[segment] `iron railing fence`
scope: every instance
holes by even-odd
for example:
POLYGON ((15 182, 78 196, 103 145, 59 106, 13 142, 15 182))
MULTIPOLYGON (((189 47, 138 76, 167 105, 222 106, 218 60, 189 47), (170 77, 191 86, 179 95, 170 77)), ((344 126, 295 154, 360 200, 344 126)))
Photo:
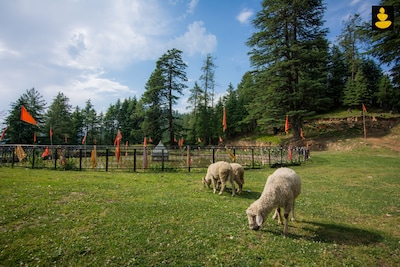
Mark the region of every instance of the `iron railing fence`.
POLYGON ((120 171, 144 172, 151 171, 170 171, 185 170, 189 171, 207 168, 211 163, 219 161, 236 162, 247 168, 258 168, 291 165, 297 165, 307 160, 309 153, 308 148, 304 147, 264 146, 232 146, 228 147, 218 146, 198 147, 194 146, 176 147, 167 148, 161 151, 161 156, 153 153, 154 147, 132 146, 119 148, 119 154, 117 148, 112 146, 78 145, 80 146, 58 145, 0 145, 0 167, 20 167, 37 169, 44 168, 50 169, 77 170, 120 171))

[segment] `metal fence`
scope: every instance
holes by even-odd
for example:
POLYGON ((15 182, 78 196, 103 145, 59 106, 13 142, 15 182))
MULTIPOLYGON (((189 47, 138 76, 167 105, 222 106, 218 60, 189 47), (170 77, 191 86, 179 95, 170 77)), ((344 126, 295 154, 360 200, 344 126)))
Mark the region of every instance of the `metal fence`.
POLYGON ((92 145, 80 146, 56 145, 51 146, 33 145, 0 145, 0 167, 20 167, 38 169, 81 170, 145 172, 158 171, 193 171, 207 168, 211 163, 219 161, 236 162, 247 168, 253 169, 257 168, 296 165, 300 164, 308 159, 309 152, 306 147, 260 146, 244 146, 228 147, 216 146, 202 147, 188 146, 181 148, 177 147, 166 148, 156 155, 153 147, 133 146, 117 148, 112 146, 96 146, 92 145))

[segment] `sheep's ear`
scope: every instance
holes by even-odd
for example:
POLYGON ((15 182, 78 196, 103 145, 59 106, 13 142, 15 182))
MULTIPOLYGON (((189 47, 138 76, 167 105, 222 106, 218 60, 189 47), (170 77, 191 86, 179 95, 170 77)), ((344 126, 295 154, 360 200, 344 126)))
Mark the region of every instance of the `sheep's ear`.
POLYGON ((256 222, 258 226, 261 226, 263 222, 263 217, 261 215, 257 215, 256 218, 256 222))

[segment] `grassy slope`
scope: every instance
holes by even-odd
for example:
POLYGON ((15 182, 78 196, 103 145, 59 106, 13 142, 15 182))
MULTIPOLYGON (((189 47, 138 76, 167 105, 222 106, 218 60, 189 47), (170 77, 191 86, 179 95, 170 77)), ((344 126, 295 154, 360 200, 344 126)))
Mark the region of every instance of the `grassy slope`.
POLYGON ((284 265, 309 266, 315 264, 321 266, 391 266, 400 265, 400 205, 399 154, 394 152, 363 147, 348 152, 315 152, 308 163, 294 168, 303 179, 303 190, 296 204, 296 222, 290 223, 289 238, 282 237, 282 226, 268 218, 259 232, 248 230, 245 210, 261 193, 267 176, 272 173, 273 169, 247 170, 245 176, 246 181, 243 195, 232 198, 227 191, 221 196, 215 195, 200 183, 201 173, 156 173, 152 174, 126 173, 68 172, 0 168, 0 266, 30 265, 127 266, 133 265, 152 266, 169 265, 188 266, 231 266, 284 265))

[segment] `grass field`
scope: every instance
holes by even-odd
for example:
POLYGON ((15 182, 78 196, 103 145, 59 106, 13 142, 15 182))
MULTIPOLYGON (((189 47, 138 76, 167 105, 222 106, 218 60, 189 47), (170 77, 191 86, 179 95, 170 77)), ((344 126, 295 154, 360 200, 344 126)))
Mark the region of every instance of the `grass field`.
POLYGON ((400 266, 400 159, 398 153, 366 147, 359 147, 351 151, 343 152, 316 152, 311 154, 311 161, 294 168, 302 178, 304 188, 296 203, 296 221, 289 224, 289 235, 285 238, 282 234, 283 228, 269 217, 258 232, 248 229, 245 211, 250 204, 260 196, 267 177, 274 169, 246 170, 245 177, 244 193, 233 198, 228 191, 221 196, 215 195, 200 182, 203 173, 122 173, 85 171, 77 172, 0 168, 0 266, 217 266, 400 266))

